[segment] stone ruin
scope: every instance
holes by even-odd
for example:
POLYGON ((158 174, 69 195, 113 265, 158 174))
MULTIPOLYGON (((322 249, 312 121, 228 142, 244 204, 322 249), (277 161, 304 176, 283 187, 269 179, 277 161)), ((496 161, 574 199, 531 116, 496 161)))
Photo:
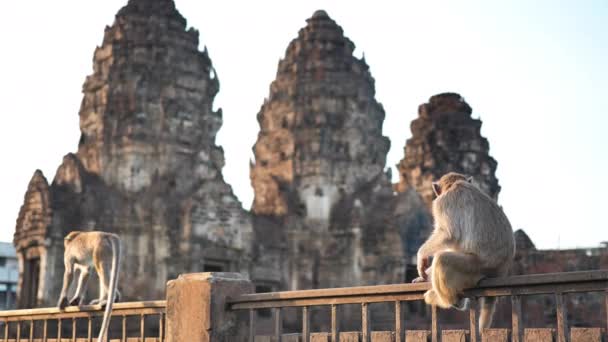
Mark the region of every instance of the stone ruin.
POLYGON ((172 0, 131 0, 118 13, 113 25, 105 29, 102 45, 95 49, 92 74, 87 77, 83 87, 84 95, 79 114, 81 134, 77 152, 65 156, 50 186, 40 171, 36 171, 28 188, 16 227, 15 240, 21 275, 20 307, 53 305, 59 293, 63 269, 63 237, 71 230, 101 230, 119 233, 124 245, 121 282, 131 286, 121 289, 125 298, 131 300, 163 298, 166 281, 181 273, 222 270, 249 273, 252 239, 252 220, 222 177, 221 170, 224 164, 223 150, 214 141, 222 122, 222 110, 212 110, 213 100, 220 87, 207 51, 198 51, 198 31, 186 28, 186 21, 176 9, 172 0))
POLYGON ((400 181, 397 187, 399 191, 403 191, 411 187, 419 193, 429 208, 434 196, 431 183, 440 178, 444 174, 450 172, 458 172, 474 176, 474 182, 492 198, 497 199, 500 188, 495 174, 497 163, 489 154, 489 144, 486 138, 482 137, 480 132, 482 121, 471 117, 472 109, 458 93, 444 93, 430 97, 429 102, 418 106, 418 117, 411 124, 412 137, 407 140, 404 157, 397 166, 400 174, 400 181))
MULTIPOLYGON (((122 280, 134 285, 122 294, 129 300, 160 298, 166 280, 184 272, 211 271, 238 271, 250 276, 259 291, 396 283, 413 276, 416 250, 430 230, 431 220, 424 202, 423 179, 443 172, 409 156, 411 151, 433 141, 418 134, 446 124, 434 121, 455 122, 462 132, 479 132, 480 121, 468 118, 471 109, 456 94, 434 96, 412 139, 408 141, 400 170, 416 188, 392 184, 385 164, 390 142, 381 132, 385 111, 375 97, 375 82, 364 59, 353 56, 355 46, 325 11, 316 11, 289 45, 258 115, 260 127, 250 171, 255 196, 250 213, 244 210, 220 174, 224 164, 223 151, 214 141, 222 122, 222 110, 213 111, 212 104, 219 87, 208 52, 198 50, 198 32, 189 28, 171 0, 132 0, 117 13, 114 24, 106 28, 102 45, 94 51, 93 73, 84 81, 80 120, 81 136, 76 153, 67 153, 50 186, 39 170, 32 179, 16 227, 15 240, 21 265, 21 307, 52 304, 61 284, 63 238, 71 229, 104 230, 120 234, 126 247, 122 280), (453 120, 446 110, 436 115, 434 108, 454 108, 453 120), (152 280, 145 275, 149 271, 158 275, 152 280)), ((462 138, 481 138, 480 160, 489 160, 486 140, 470 133, 462 138)))
MULTIPOLYGON (((316 11, 289 46, 257 116, 260 128, 249 173, 255 197, 250 211, 245 211, 220 172, 224 164, 223 150, 214 141, 222 122, 222 109, 214 111, 212 104, 220 86, 206 49, 199 51, 198 32, 187 25, 171 0, 131 0, 117 14, 113 25, 105 29, 102 45, 94 50, 93 73, 86 78, 79 115, 81 134, 77 152, 66 154, 50 185, 40 170, 33 174, 18 217, 14 238, 20 267, 19 307, 53 306, 60 289, 63 270, 63 237, 72 230, 101 230, 119 233, 126 247, 121 281, 132 286, 121 289, 126 300, 163 299, 166 281, 186 272, 225 271, 245 273, 254 283, 258 292, 407 282, 416 276, 416 251, 429 234, 432 220, 428 211, 433 197, 430 183, 451 170, 472 175, 479 186, 496 200, 500 189, 495 174, 497 163, 489 154, 489 143, 480 133, 481 121, 471 117, 472 109, 458 93, 436 94, 418 108, 419 117, 411 123, 412 137, 406 141, 404 157, 397 166, 401 180, 394 185, 385 164, 390 141, 381 134, 385 111, 375 97, 375 83, 365 59, 353 57, 354 43, 345 36, 341 27, 323 11, 316 11)), ((524 232, 517 232, 518 251, 514 273, 603 268, 608 260, 607 250, 538 251, 524 232)), ((412 325, 425 324, 428 310, 420 302, 408 306, 412 325)), ((537 303, 539 321, 548 317, 542 302, 537 303)))
POLYGON ((392 186, 384 168, 390 142, 382 133, 382 124, 385 115, 383 107, 375 98, 374 80, 364 59, 353 57, 354 43, 344 36, 342 28, 323 11, 316 11, 288 46, 285 56, 279 63, 276 79, 271 84, 269 97, 265 100, 257 116, 260 127, 258 138, 253 148, 255 160, 251 165, 251 181, 255 194, 251 212, 257 217, 253 228, 266 230, 266 234, 283 237, 286 244, 281 283, 290 289, 320 288, 364 284, 398 282, 403 278, 404 256, 399 231, 391 219, 394 208, 392 186))

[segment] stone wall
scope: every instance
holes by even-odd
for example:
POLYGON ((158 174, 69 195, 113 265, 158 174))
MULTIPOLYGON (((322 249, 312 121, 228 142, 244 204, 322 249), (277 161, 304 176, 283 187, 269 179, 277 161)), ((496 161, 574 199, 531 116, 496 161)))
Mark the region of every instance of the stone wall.
MULTIPOLYGON (((519 230, 515 232, 517 247, 514 266, 512 271, 513 275, 544 273, 569 272, 591 270, 608 269, 608 249, 606 245, 595 248, 587 248, 556 250, 538 250, 523 230, 519 230)), ((597 327, 605 325, 605 295, 601 293, 574 293, 565 295, 565 300, 568 305, 568 313, 569 325, 581 327, 597 327)), ((526 323, 535 326, 553 325, 555 321, 555 299, 551 296, 533 296, 522 299, 522 310, 526 310, 526 323)), ((504 313, 505 318, 509 313, 504 313)))

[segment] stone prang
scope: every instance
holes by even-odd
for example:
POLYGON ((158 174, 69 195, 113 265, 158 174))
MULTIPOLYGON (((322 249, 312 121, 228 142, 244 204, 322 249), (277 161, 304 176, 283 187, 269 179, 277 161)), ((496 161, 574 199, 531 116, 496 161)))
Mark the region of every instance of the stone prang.
POLYGON ((186 28, 186 21, 176 9, 172 0, 131 0, 117 14, 113 25, 106 28, 102 45, 95 49, 92 74, 86 78, 83 88, 84 95, 79 114, 81 134, 77 153, 66 155, 49 188, 41 172, 36 172, 30 184, 16 227, 15 242, 20 262, 24 265, 21 278, 38 277, 41 281, 28 284, 31 291, 20 296, 20 307, 52 304, 57 299, 63 270, 63 237, 71 230, 100 230, 119 233, 124 245, 121 283, 130 285, 120 289, 127 300, 163 298, 166 281, 184 272, 223 271, 249 273, 252 233, 250 214, 244 210, 221 174, 224 163, 223 151, 214 141, 222 122, 222 111, 211 109, 219 84, 207 51, 199 51, 198 31, 186 28))
POLYGON ((451 93, 443 93, 431 97, 428 103, 420 105, 418 112, 419 116, 411 124, 412 137, 408 139, 405 148, 405 156, 397 166, 400 174, 400 182, 397 187, 398 191, 404 191, 411 187, 419 193, 429 208, 434 197, 431 184, 445 173, 452 172, 463 173, 473 177, 478 186, 493 198, 497 199, 500 188, 495 173, 497 163, 489 154, 489 144, 486 138, 482 137, 480 132, 482 121, 471 117, 472 109, 459 94, 451 93))
POLYGON ((340 196, 353 194, 361 184, 367 183, 383 172, 390 142, 382 133, 382 124, 385 114, 381 104, 375 100, 374 80, 364 59, 353 57, 354 44, 343 35, 342 29, 323 11, 317 11, 287 48, 285 57, 279 63, 276 79, 270 86, 270 95, 265 101, 258 115, 260 130, 257 141, 253 149, 256 159, 251 172, 252 184, 255 190, 253 212, 260 214, 283 215, 294 209, 290 193, 297 193, 297 200, 301 202, 308 218, 328 220, 331 207, 339 200, 340 196))
MULTIPOLYGON (((276 77, 270 87, 270 95, 264 102, 257 117, 260 127, 257 141, 253 148, 255 159, 251 166, 251 181, 256 195, 251 209, 255 217, 254 230, 259 231, 263 229, 269 234, 284 236, 286 256, 282 258, 283 276, 281 282, 287 289, 297 289, 397 282, 403 279, 404 261, 401 239, 392 219, 394 207, 392 186, 384 168, 390 140, 381 134, 385 114, 382 106, 375 98, 374 80, 364 59, 353 56, 354 44, 344 35, 341 27, 323 10, 314 13, 287 48, 284 58, 280 60, 276 77)), ((268 252, 272 244, 263 247, 268 252)))

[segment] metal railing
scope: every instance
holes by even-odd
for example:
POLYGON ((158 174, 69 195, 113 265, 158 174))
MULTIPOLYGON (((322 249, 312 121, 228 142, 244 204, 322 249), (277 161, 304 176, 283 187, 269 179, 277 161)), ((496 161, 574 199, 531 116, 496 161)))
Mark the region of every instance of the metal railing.
MULTIPOLYGON (((26 309, 20 310, 0 311, 0 338, 1 342, 16 341, 80 341, 85 340, 90 342, 97 337, 99 327, 93 330, 94 321, 100 321, 104 313, 99 305, 88 305, 79 307, 66 307, 63 311, 56 308, 26 309)), ((137 331, 139 340, 143 341, 151 337, 160 342, 165 340, 164 332, 166 308, 166 301, 143 301, 137 302, 114 303, 113 307, 111 325, 117 318, 121 319, 120 326, 121 334, 118 340, 125 342, 133 336, 127 336, 129 332, 137 331), (156 317, 158 327, 154 323, 155 328, 153 333, 145 324, 148 317, 156 317), (135 326, 127 324, 129 318, 134 318, 137 322, 135 326)), ((116 335, 115 324, 110 326, 109 335, 116 335)), ((107 338, 112 341, 116 338, 107 338)))
MULTIPOLYGON (((361 341, 369 342, 371 334, 369 303, 394 302, 394 342, 403 342, 405 333, 401 308, 402 302, 423 300, 423 293, 430 288, 429 282, 417 284, 404 284, 309 290, 241 295, 229 300, 229 310, 249 310, 249 341, 254 342, 256 334, 256 310, 270 308, 274 310, 273 332, 275 341, 281 341, 283 335, 281 310, 290 307, 300 307, 302 319, 301 339, 305 342, 310 342, 310 307, 330 306, 330 329, 328 333, 332 342, 337 342, 339 337, 337 310, 338 305, 359 304, 361 311, 361 341)), ((477 287, 464 292, 472 301, 469 312, 469 341, 474 342, 480 341, 481 337, 478 328, 478 320, 477 299, 481 297, 502 297, 506 296, 511 298, 511 339, 515 342, 522 342, 524 338, 524 327, 522 319, 522 296, 549 294, 555 295, 557 341, 569 341, 569 331, 564 294, 580 292, 603 292, 605 297, 603 305, 608 309, 608 270, 527 275, 487 279, 481 281, 477 287)), ((431 341, 436 342, 442 339, 437 307, 431 309, 431 341)), ((607 325, 601 328, 608 328, 608 319, 604 318, 607 325)))

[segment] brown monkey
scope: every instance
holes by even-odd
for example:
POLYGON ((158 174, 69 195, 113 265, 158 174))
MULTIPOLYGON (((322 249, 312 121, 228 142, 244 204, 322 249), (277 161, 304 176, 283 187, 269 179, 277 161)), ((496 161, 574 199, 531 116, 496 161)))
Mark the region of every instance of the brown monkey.
POLYGON ((113 302, 120 297, 117 287, 120 264, 121 244, 118 236, 110 233, 95 231, 84 232, 80 231, 72 231, 64 239, 64 260, 65 268, 62 291, 57 305, 61 309, 68 305, 67 294, 71 278, 74 273, 75 269, 80 271, 76 292, 70 301, 69 305, 81 305, 85 294, 90 270, 93 266, 98 274, 100 291, 98 299, 92 301, 91 304, 100 304, 105 307, 104 317, 97 342, 103 341, 107 332, 113 302))
MULTIPOLYGON (((425 303, 443 308, 454 307, 461 310, 466 309, 468 301, 461 302, 464 288, 474 287, 483 277, 497 277, 506 275, 512 263, 515 247, 512 229, 507 217, 497 203, 472 183, 472 178, 456 173, 448 173, 432 184, 437 198, 433 201, 432 208, 434 223, 434 230, 426 242, 420 247, 417 256, 419 278, 415 279, 415 282, 427 280, 429 276, 433 287, 424 294, 425 303), (429 259, 432 255, 432 264, 429 269, 429 259)), ((496 297, 485 297, 480 299, 480 329, 489 328, 496 303, 496 297)))

